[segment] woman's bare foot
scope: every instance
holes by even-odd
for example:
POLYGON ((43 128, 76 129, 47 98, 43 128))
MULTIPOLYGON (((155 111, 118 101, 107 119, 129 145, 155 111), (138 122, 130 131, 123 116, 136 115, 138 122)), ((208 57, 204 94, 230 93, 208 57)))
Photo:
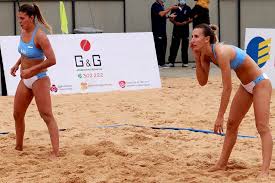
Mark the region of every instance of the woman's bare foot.
POLYGON ((261 172, 257 177, 258 180, 265 181, 269 180, 270 176, 269 172, 267 171, 261 171, 261 172))
POLYGON ((16 145, 15 150, 22 151, 23 151, 23 147, 21 146, 16 145))
POLYGON ((226 166, 222 166, 215 164, 217 165, 215 165, 207 170, 209 171, 207 172, 223 171, 224 171, 228 168, 226 166))
POLYGON ((56 160, 59 156, 59 152, 55 153, 56 152, 51 151, 49 157, 51 160, 56 160))

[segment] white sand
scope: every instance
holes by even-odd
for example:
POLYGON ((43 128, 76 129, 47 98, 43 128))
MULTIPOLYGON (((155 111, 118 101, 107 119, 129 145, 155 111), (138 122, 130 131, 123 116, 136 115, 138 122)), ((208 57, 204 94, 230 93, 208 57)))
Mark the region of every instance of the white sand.
MULTIPOLYGON (((223 141, 222 136, 187 131, 157 130, 146 128, 127 126, 112 128, 99 128, 95 126, 119 124, 129 124, 151 126, 179 127, 212 130, 217 113, 222 86, 219 76, 212 76, 207 86, 201 88, 193 78, 162 78, 163 89, 159 89, 127 92, 118 92, 56 96, 52 96, 54 113, 60 128, 66 128, 60 134, 61 157, 56 161, 49 160, 48 154, 51 149, 49 137, 46 126, 39 116, 35 103, 30 104, 26 117, 26 129, 24 145, 24 152, 14 151, 15 142, 14 123, 12 115, 13 103, 13 97, 1 97, 0 108, 0 132, 9 131, 9 135, 0 135, 0 182, 25 183, 35 182, 44 183, 44 182, 81 183, 87 182, 104 183, 114 182, 119 183, 129 182, 152 183, 182 183, 245 182, 257 182, 256 176, 259 172, 261 164, 261 144, 255 126, 254 115, 252 107, 239 129, 240 134, 245 135, 258 136, 254 139, 238 139, 229 161, 229 169, 224 172, 210 173, 206 170, 216 162, 220 154, 223 141)), ((275 182, 274 154, 271 166, 271 177, 270 182, 275 182)), ((275 114, 275 103, 272 102, 270 124, 273 125, 275 114)), ((238 79, 234 79, 232 98, 238 86, 238 79)), ((275 96, 273 92, 272 101, 275 101, 275 96)), ((229 110, 228 106, 226 118, 229 110)))

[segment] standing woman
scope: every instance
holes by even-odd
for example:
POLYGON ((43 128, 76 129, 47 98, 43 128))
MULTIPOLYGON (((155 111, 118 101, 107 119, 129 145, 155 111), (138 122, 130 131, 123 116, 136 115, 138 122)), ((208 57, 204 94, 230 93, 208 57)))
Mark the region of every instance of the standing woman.
POLYGON ((269 126, 270 104, 272 89, 271 83, 265 73, 263 73, 256 63, 244 51, 237 47, 230 45, 216 43, 217 38, 214 31, 216 27, 205 24, 200 24, 194 28, 190 47, 192 48, 196 63, 196 71, 197 79, 200 85, 206 85, 208 80, 210 65, 211 61, 221 69, 223 87, 218 115, 215 122, 214 129, 215 133, 223 133, 223 127, 224 115, 228 105, 232 89, 231 73, 231 69, 234 70, 241 83, 233 99, 230 110, 227 124, 227 128, 222 151, 219 160, 214 167, 209 171, 225 170, 232 150, 237 138, 238 128, 245 115, 253 103, 257 131, 260 134, 262 146, 262 164, 260 177, 267 177, 269 173, 269 169, 272 155, 272 138, 269 126))
POLYGON ((20 75, 21 79, 17 88, 14 100, 14 111, 13 115, 15 120, 16 136, 16 145, 15 149, 21 151, 23 150, 23 141, 25 129, 25 122, 24 118, 27 109, 34 96, 41 118, 42 117, 47 126, 49 131, 53 151, 50 156, 59 156, 59 133, 57 124, 52 112, 50 89, 50 80, 47 74, 47 68, 56 64, 56 61, 54 53, 46 34, 38 27, 38 22, 44 26, 51 32, 51 28, 47 23, 41 14, 39 7, 35 4, 31 5, 29 4, 20 5, 18 16, 19 22, 21 29, 20 44, 19 42, 18 50, 21 56, 16 63, 11 69, 11 75, 16 77, 16 72, 20 65, 20 75))

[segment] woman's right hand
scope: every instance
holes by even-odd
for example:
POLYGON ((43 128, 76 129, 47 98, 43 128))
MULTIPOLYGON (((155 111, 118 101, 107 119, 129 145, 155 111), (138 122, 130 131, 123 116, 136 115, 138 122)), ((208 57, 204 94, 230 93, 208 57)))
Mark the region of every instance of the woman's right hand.
POLYGON ((16 76, 16 72, 19 68, 19 66, 17 64, 13 66, 10 70, 10 74, 15 77, 16 76))
POLYGON ((191 46, 193 45, 189 46, 191 47, 193 56, 195 57, 195 60, 200 60, 201 54, 201 52, 199 51, 195 51, 191 46))
POLYGON ((224 118, 222 117, 217 117, 216 122, 215 120, 214 131, 215 133, 222 134, 223 132, 223 124, 224 118))

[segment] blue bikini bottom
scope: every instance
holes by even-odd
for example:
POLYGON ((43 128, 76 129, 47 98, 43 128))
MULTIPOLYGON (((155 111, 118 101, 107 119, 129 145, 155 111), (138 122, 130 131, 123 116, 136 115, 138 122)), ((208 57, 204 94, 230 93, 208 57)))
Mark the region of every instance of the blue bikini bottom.
POLYGON ((261 81, 267 79, 269 79, 267 75, 264 73, 262 74, 256 78, 256 79, 245 85, 242 84, 242 85, 246 90, 248 92, 252 94, 253 94, 253 90, 256 85, 261 81))

